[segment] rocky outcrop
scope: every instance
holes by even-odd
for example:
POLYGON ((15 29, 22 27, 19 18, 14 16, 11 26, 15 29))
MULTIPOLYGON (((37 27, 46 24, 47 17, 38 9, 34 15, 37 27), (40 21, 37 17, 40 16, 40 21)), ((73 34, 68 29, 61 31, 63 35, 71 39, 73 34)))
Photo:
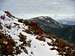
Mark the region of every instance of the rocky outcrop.
MULTIPOLYGON (((39 26, 35 20, 26 20, 13 17, 10 13, 6 12, 6 14, 4 14, 5 16, 0 18, 0 21, 2 28, 0 28, 0 44, 1 48, 0 46, 1 51, 0 49, 1 55, 9 56, 7 55, 16 56, 36 56, 36 52, 35 49, 41 49, 42 46, 45 50, 46 47, 47 50, 52 52, 54 49, 55 51, 53 54, 53 56, 59 55, 64 56, 75 56, 75 46, 71 45, 63 39, 60 37, 56 36, 56 35, 49 32, 49 33, 46 32, 40 27, 39 26), (54 53, 59 52, 56 54, 54 53)), ((50 21, 54 23, 56 22, 54 21, 50 21)), ((57 25, 59 24, 57 23, 56 23, 57 25)), ((42 55, 40 54, 39 54, 40 56, 42 55)))

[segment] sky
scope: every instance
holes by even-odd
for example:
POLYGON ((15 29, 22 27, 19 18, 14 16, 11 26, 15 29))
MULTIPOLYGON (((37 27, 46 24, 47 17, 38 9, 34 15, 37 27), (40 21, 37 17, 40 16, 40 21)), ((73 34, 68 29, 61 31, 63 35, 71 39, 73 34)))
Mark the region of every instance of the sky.
POLYGON ((8 10, 14 14, 18 16, 20 15, 20 16, 28 18, 26 17, 33 17, 46 15, 44 16, 51 16, 59 18, 56 16, 62 16, 60 17, 66 16, 67 17, 71 17, 75 18, 75 0, 0 0, 0 10, 8 10))

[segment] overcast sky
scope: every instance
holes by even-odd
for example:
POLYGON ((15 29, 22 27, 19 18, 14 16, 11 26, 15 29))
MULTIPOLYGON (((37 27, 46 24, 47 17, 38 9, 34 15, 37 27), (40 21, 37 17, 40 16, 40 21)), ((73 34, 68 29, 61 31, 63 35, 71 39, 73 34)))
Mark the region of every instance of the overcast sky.
POLYGON ((75 16, 75 1, 73 0, 0 0, 0 10, 8 10, 12 12, 13 14, 18 15, 25 16, 25 17, 33 16, 37 15, 35 16, 40 15, 40 16, 43 15, 47 15, 52 16, 50 15, 60 16, 64 16, 62 15, 67 16, 75 16), (28 16, 28 15, 29 15, 30 16, 28 16))

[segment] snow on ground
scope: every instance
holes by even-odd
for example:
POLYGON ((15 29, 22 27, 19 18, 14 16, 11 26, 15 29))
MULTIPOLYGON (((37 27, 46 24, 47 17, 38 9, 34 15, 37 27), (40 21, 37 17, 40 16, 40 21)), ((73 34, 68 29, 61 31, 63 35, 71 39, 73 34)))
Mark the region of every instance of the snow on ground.
MULTIPOLYGON (((0 18, 0 21, 3 27, 3 28, 4 29, 0 30, 1 31, 4 33, 9 35, 12 36, 12 40, 13 38, 15 42, 17 42, 16 46, 19 46, 22 42, 19 41, 19 39, 18 35, 21 33, 26 36, 27 36, 27 41, 30 40, 31 40, 31 47, 26 47, 26 48, 28 52, 28 54, 26 54, 22 49, 22 53, 14 56, 59 56, 57 51, 55 50, 51 50, 49 49, 53 46, 49 46, 47 43, 47 42, 40 41, 36 39, 37 35, 32 34, 34 35, 30 34, 29 34, 25 32, 22 31, 28 29, 28 26, 24 25, 24 24, 17 21, 18 20, 14 18, 12 19, 6 16, 5 17, 5 19, 4 20, 0 18), (10 24, 11 28, 9 29, 5 26, 9 26, 10 24), (31 53, 32 51, 32 55, 31 53), (15 23, 15 24, 14 25, 14 23, 15 23), (17 24, 19 25, 16 25, 17 24)), ((46 41, 52 42, 51 41, 51 40, 46 39, 46 41)), ((3 15, 4 15, 6 14, 2 14, 3 15)), ((0 15, 1 15, 1 14, 0 14, 0 15)))

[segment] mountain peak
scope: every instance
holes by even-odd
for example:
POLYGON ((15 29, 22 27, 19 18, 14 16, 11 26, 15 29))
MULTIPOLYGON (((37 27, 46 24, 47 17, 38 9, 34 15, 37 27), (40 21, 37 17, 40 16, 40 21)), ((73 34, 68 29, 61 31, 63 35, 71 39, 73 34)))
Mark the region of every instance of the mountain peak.
MULTIPOLYGON (((30 19, 32 22, 34 19, 39 26, 44 26, 43 25, 47 27, 47 26, 53 28, 62 28, 63 26, 63 25, 55 20, 48 16, 40 16, 38 17, 37 17, 30 19)), ((40 27, 42 28, 44 27, 40 27)))
POLYGON ((4 18, 2 17, 0 17, 0 21, 2 28, 0 28, 0 46, 1 46, 0 50, 1 48, 0 52, 2 52, 1 55, 4 56, 2 55, 8 56, 6 55, 19 56, 52 56, 50 55, 54 56, 58 56, 68 54, 69 55, 74 56, 73 52, 74 53, 73 49, 74 51, 74 47, 65 42, 64 41, 64 40, 59 38, 55 35, 50 33, 48 34, 41 28, 39 27, 41 26, 37 25, 43 21, 41 19, 41 22, 39 22, 40 20, 37 19, 39 18, 35 18, 35 21, 34 19, 28 20, 21 19, 21 21, 19 22, 20 19, 16 19, 16 18, 12 16, 8 16, 5 14, 1 15, 0 16, 4 16, 4 18), (14 45, 12 44, 13 42, 14 44, 14 45), (71 53, 68 52, 71 51, 71 53), (39 23, 37 23, 38 21, 39 23), (64 51, 65 49, 66 51, 64 51), (65 54, 63 53, 65 52, 65 54))

